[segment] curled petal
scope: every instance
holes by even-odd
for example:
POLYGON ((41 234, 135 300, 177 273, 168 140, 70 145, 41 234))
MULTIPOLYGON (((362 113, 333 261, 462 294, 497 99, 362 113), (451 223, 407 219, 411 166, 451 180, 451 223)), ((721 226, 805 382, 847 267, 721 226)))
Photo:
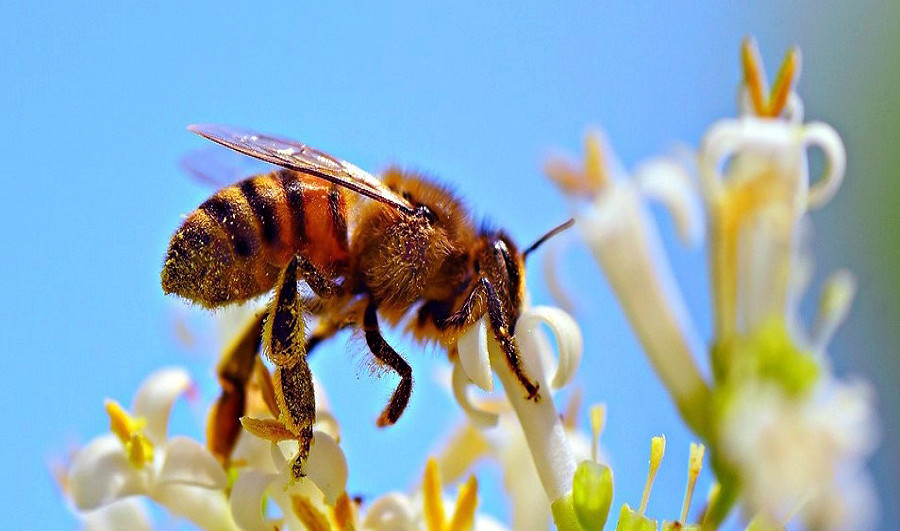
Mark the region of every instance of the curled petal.
POLYGON ((212 489, 175 483, 168 484, 158 485, 152 494, 152 498, 174 515, 186 518, 201 528, 210 531, 239 531, 232 517, 228 501, 223 490, 212 489))
POLYGON ((338 498, 345 492, 348 474, 346 460, 342 450, 332 437, 324 431, 315 430, 314 436, 308 459, 307 472, 308 478, 312 480, 324 494, 326 503, 330 506, 334 506, 338 498))
POLYGON ((76 455, 71 465, 68 478, 71 496, 77 508, 81 510, 92 510, 106 505, 126 496, 147 493, 146 472, 132 467, 119 440, 113 434, 107 434, 92 441, 76 455))
POLYGON ((826 158, 826 167, 822 176, 810 185, 808 200, 808 205, 813 208, 821 206, 828 202, 840 187, 846 168, 846 156, 843 144, 837 132, 827 124, 817 122, 808 124, 804 130, 804 142, 807 146, 819 146, 826 158))
POLYGON ((157 445, 162 445, 166 439, 168 419, 174 400, 189 388, 191 382, 187 372, 180 368, 168 368, 157 371, 149 376, 137 391, 133 404, 133 412, 135 416, 144 418, 147 422, 145 433, 150 441, 157 445))
POLYGON ((467 329, 459 338, 458 345, 460 365, 467 377, 480 388, 488 392, 493 391, 493 381, 487 345, 488 327, 485 319, 481 319, 467 329))
POLYGON ((204 446, 189 438, 178 436, 172 438, 166 443, 164 459, 157 479, 158 483, 176 483, 201 487, 211 489, 223 489, 227 484, 227 477, 222 467, 213 455, 204 446))
POLYGON ((267 521, 263 512, 263 497, 267 488, 279 477, 275 474, 264 473, 257 470, 249 469, 241 472, 233 485, 229 500, 231 512, 236 524, 242 529, 249 531, 271 531, 275 528, 273 524, 267 521))
POLYGON ((471 402, 468 395, 468 387, 472 382, 466 375, 462 367, 462 362, 453 362, 452 383, 453 395, 472 423, 477 426, 482 427, 488 427, 495 426, 498 421, 498 414, 480 409, 471 402))
POLYGON ((133 497, 119 500, 89 512, 82 513, 81 518, 85 531, 118 531, 124 529, 139 531, 150 531, 152 527, 144 503, 138 498, 133 497))
POLYGON ((415 516, 415 510, 411 502, 405 495, 397 493, 390 493, 375 500, 369 508, 362 523, 362 528, 374 531, 388 530, 409 531, 418 529, 415 516))
POLYGON ((673 160, 659 158, 644 163, 636 170, 636 177, 643 194, 664 204, 674 219, 679 236, 685 244, 695 246, 702 240, 704 228, 701 217, 701 206, 698 200, 698 196, 690 177, 683 167, 673 160))
POLYGON ((572 378, 580 364, 583 347, 583 339, 579 328, 573 319, 565 312, 557 308, 542 306, 527 309, 520 317, 517 323, 517 338, 523 351, 531 346, 531 339, 541 323, 546 324, 552 331, 557 343, 558 351, 558 363, 556 372, 551 383, 552 387, 558 389, 565 386, 572 378))

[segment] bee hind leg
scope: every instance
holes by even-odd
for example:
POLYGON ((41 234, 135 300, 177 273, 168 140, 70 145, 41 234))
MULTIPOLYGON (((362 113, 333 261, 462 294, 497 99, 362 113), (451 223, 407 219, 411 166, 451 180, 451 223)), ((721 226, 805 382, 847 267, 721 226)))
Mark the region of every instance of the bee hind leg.
POLYGON ((316 295, 322 299, 327 299, 335 297, 342 293, 342 286, 322 274, 316 267, 316 266, 306 259, 298 255, 295 259, 299 272, 303 279, 309 286, 316 295))
POLYGON ((411 367, 386 341, 381 334, 377 318, 376 307, 374 303, 370 301, 365 310, 363 321, 363 327, 367 344, 375 357, 381 362, 387 365, 401 376, 401 380, 391 397, 389 403, 377 420, 377 426, 382 427, 393 425, 397 421, 407 406, 410 398, 413 383, 411 367))
POLYGON ((294 258, 281 274, 274 298, 270 305, 263 329, 263 345, 267 356, 276 368, 273 378, 274 388, 282 425, 297 437, 299 450, 292 466, 293 477, 298 478, 305 475, 305 466, 312 441, 315 418, 315 400, 312 376, 306 356, 305 322, 301 296, 297 289, 298 260, 294 258))

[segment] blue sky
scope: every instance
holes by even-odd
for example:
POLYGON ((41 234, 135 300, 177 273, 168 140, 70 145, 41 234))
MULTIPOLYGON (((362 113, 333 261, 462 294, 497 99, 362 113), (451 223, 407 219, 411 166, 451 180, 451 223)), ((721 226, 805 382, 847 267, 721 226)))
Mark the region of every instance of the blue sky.
MULTIPOLYGON (((244 2, 142 3, 9 1, 0 6, 0 139, 5 205, 0 214, 4 226, 0 350, 7 367, 0 377, 0 395, 6 411, 0 457, 8 528, 70 528, 75 526, 52 484, 46 463, 108 428, 101 401, 108 396, 127 403, 142 378, 155 368, 175 364, 190 368, 206 401, 216 394, 211 369, 215 354, 202 346, 190 350, 179 344, 172 324, 183 317, 200 329, 209 325, 204 314, 160 293, 159 271, 167 240, 185 215, 211 192, 178 171, 179 157, 204 143, 184 129, 194 121, 233 124, 300 139, 374 172, 392 163, 427 172, 454 186, 476 214, 506 228, 525 244, 568 216, 565 203, 540 173, 541 160, 554 148, 578 154, 587 128, 602 125, 627 167, 682 143, 694 146, 716 118, 733 115, 740 39, 754 33, 771 69, 791 43, 803 48, 807 115, 834 124, 845 136, 851 159, 849 183, 866 161, 853 161, 854 149, 879 131, 896 131, 895 123, 877 111, 881 102, 861 80, 876 80, 897 35, 895 7, 850 8, 840 4, 760 2, 752 9, 710 4, 676 8, 665 2, 612 5, 578 2, 421 3, 381 2, 364 8, 351 3, 255 5, 244 2)), ((585 294, 578 315, 587 345, 579 379, 589 402, 606 401, 610 420, 603 439, 616 467, 616 505, 640 500, 650 436, 667 433, 670 451, 649 507, 653 513, 674 518, 680 507, 689 436, 639 350, 607 286, 584 250, 576 247, 566 259, 563 273, 585 294)), ((459 410, 429 377, 447 362, 400 340, 419 380, 410 409, 397 427, 379 432, 373 424, 394 382, 370 378, 340 337, 316 354, 312 368, 325 384, 345 435, 353 491, 369 496, 411 485, 438 437, 462 420, 459 410)), ((864 340, 887 348, 895 300, 880 292, 892 276, 865 259, 873 238, 858 209, 881 176, 871 176, 813 219, 824 227, 819 272, 850 265, 861 277, 861 318, 851 320, 834 353, 839 373, 862 372, 881 386, 885 419, 897 419, 897 360, 853 348, 864 340)), ((659 217, 681 286, 704 339, 709 337, 709 309, 704 254, 679 247, 665 217, 659 217)), ((201 411, 182 406, 176 413, 176 431, 200 436, 201 411)), ((897 472, 897 451, 891 447, 877 456, 878 479, 897 472)), ((548 302, 538 266, 529 269, 536 300, 548 302)), ((488 510, 504 518, 506 507, 489 495, 488 510)), ((885 442, 897 433, 896 420, 887 420, 885 442)))

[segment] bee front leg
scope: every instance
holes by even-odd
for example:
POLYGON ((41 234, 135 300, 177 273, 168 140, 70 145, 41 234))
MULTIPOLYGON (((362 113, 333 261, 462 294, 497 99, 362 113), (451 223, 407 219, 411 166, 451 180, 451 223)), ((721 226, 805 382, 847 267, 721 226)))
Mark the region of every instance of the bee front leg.
POLYGON ((305 324, 301 298, 297 288, 298 259, 294 259, 282 272, 275 295, 268 312, 263 329, 263 343, 266 355, 276 367, 273 379, 277 402, 280 410, 280 420, 288 430, 298 438, 299 450, 291 470, 295 478, 305 476, 305 466, 312 440, 315 417, 315 400, 312 376, 306 356, 305 324))
POLYGON ((525 374, 518 346, 514 339, 511 320, 493 286, 487 279, 482 278, 482 282, 487 295, 487 311, 492 330, 496 339, 504 353, 508 364, 519 381, 526 390, 528 399, 536 402, 540 401, 539 384, 534 382, 525 374))
POLYGON ((377 420, 377 426, 382 427, 392 425, 397 421, 407 406, 410 398, 413 383, 411 367, 385 340, 381 334, 378 323, 375 303, 370 301, 365 310, 363 321, 363 325, 366 341, 370 349, 377 359, 387 365, 401 376, 401 380, 391 397, 389 403, 377 420))
POLYGON ((441 329, 459 328, 470 324, 481 315, 474 315, 481 297, 486 297, 488 319, 492 330, 497 341, 504 353, 509 366, 526 391, 528 400, 540 401, 539 385, 531 380, 525 373, 517 344, 514 340, 511 319, 493 285, 488 279, 481 277, 469 292, 462 306, 454 313, 442 319, 436 320, 437 327, 441 329))

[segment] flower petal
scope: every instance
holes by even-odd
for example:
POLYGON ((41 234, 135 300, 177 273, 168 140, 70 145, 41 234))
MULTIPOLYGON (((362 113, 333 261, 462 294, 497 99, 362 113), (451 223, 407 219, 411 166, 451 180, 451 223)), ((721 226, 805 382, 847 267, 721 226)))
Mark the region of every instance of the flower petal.
POLYGON ((343 451, 331 436, 323 431, 315 430, 307 466, 307 477, 312 480, 324 494, 326 503, 330 506, 334 505, 339 497, 345 492, 348 474, 347 464, 343 451))
POLYGON ((162 445, 167 437, 167 425, 170 412, 175 399, 189 388, 191 383, 188 373, 182 368, 167 368, 155 372, 146 379, 138 390, 133 402, 133 412, 135 416, 144 418, 147 422, 145 433, 149 440, 156 445, 162 445))
POLYGON ((212 489, 223 489, 228 483, 227 477, 221 465, 206 447, 187 437, 176 436, 166 442, 163 461, 157 480, 158 484, 169 483, 176 483, 212 489))
POLYGON ((136 469, 130 465, 121 442, 111 433, 93 440, 76 455, 69 470, 69 486, 72 499, 79 510, 90 510, 103 506, 126 496, 147 492, 146 475, 144 471, 136 469))
POLYGON ((572 378, 580 364, 583 347, 583 339, 579 328, 570 315, 557 308, 545 306, 531 307, 523 312, 516 325, 516 335, 521 349, 530 348, 532 343, 531 338, 541 323, 548 325, 552 330, 558 346, 558 363, 556 372, 551 383, 553 388, 558 389, 565 386, 572 378))
POLYGON ((229 499, 231 513, 237 525, 246 531, 270 531, 274 530, 274 525, 267 521, 263 512, 263 499, 266 489, 278 478, 277 474, 264 473, 257 470, 249 469, 241 472, 233 485, 229 499))
POLYGON ((488 327, 485 319, 481 319, 463 332, 458 341, 458 347, 460 364, 467 377, 480 388, 488 392, 493 391, 493 380, 487 345, 488 327))
POLYGON ((690 176, 685 169, 674 160, 658 158, 646 162, 640 165, 635 172, 635 177, 643 194, 664 204, 674 219, 679 236, 685 244, 695 246, 702 241, 704 228, 702 222, 701 206, 699 202, 699 191, 695 189, 690 176))
POLYGON ((475 425, 483 428, 496 425, 498 420, 498 415, 494 412, 482 410, 473 404, 469 398, 468 393, 468 386, 473 383, 466 375, 462 367, 462 363, 458 361, 453 363, 452 380, 452 384, 453 396, 466 414, 470 421, 475 425))
POLYGON ((140 499, 133 497, 118 500, 112 503, 89 512, 82 513, 81 518, 85 531, 119 531, 123 529, 138 531, 151 531, 152 527, 145 505, 140 499))
POLYGON ((157 485, 152 494, 152 498, 174 515, 186 518, 201 528, 210 531, 235 531, 239 530, 232 517, 228 501, 223 490, 212 489, 176 483, 166 483, 168 484, 157 485))
POLYGON ((377 531, 413 531, 419 529, 415 516, 415 510, 409 498, 399 493, 390 493, 375 500, 368 509, 362 522, 362 529, 377 531))

